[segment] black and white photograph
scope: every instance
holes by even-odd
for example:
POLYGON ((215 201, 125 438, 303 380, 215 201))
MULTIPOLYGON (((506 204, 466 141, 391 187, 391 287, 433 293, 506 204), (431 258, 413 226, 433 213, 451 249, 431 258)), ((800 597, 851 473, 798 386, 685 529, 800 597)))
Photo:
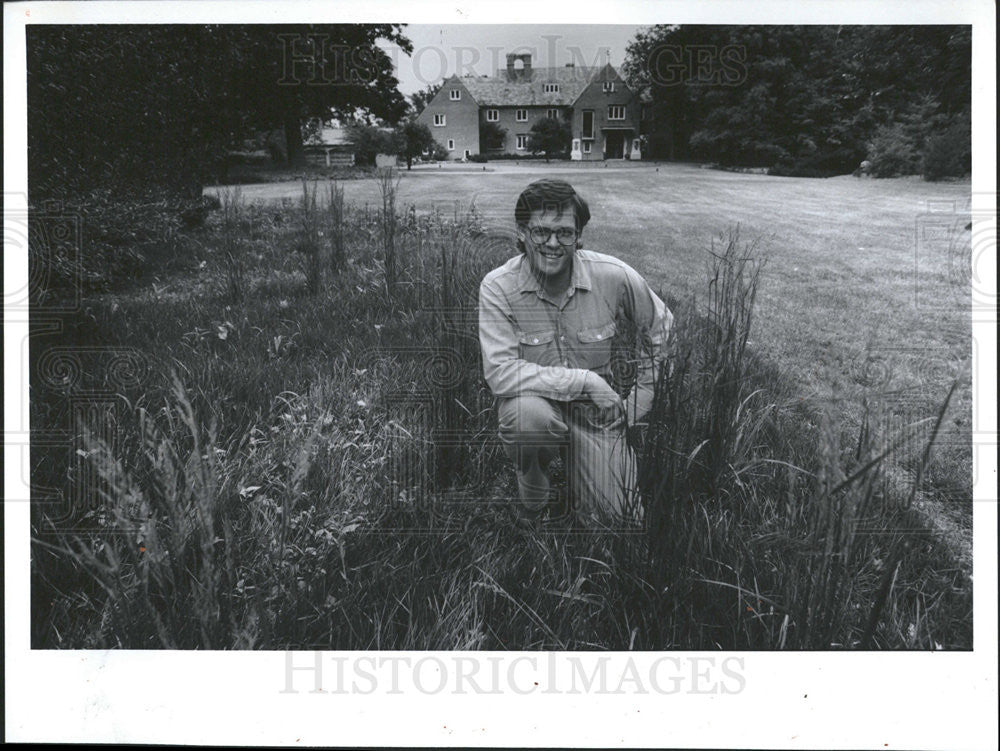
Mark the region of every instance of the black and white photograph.
POLYGON ((378 3, 369 9, 305 3, 122 2, 5 5, 5 725, 8 739, 304 745, 561 745, 986 748, 997 742, 995 7, 987 3, 821 4, 814 14, 782 3, 738 12, 733 4, 623 6, 623 13, 561 2, 532 19, 527 4, 481 9, 378 3), (44 694, 46 672, 66 669, 50 705, 65 708, 64 724, 27 700, 44 694), (214 727, 206 699, 221 685, 230 689, 214 727), (385 723, 394 701, 414 697, 403 716, 385 723))

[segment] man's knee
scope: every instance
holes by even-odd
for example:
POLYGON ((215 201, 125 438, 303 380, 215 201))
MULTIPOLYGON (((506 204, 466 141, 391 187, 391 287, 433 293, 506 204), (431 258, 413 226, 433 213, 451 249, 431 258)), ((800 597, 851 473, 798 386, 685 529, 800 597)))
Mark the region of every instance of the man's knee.
POLYGON ((567 439, 568 429, 557 409, 549 400, 535 396, 519 396, 501 400, 499 407, 499 430, 502 441, 509 443, 547 444, 567 439))

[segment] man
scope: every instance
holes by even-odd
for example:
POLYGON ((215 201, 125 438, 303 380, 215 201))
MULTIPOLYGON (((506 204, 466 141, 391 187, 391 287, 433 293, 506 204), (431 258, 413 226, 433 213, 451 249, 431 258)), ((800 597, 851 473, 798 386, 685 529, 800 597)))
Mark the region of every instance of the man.
POLYGON ((625 439, 626 428, 641 421, 651 407, 657 364, 663 361, 673 315, 637 272, 623 262, 606 254, 582 249, 582 233, 591 216, 587 204, 565 180, 543 179, 530 184, 517 199, 514 212, 520 255, 486 275, 479 289, 479 331, 485 379, 498 400, 500 438, 516 469, 522 507, 532 514, 540 513, 550 503, 548 465, 565 447, 570 495, 579 514, 596 519, 637 515, 635 458, 625 439), (611 386, 611 348, 617 332, 630 324, 638 334, 637 378, 625 403, 611 386))

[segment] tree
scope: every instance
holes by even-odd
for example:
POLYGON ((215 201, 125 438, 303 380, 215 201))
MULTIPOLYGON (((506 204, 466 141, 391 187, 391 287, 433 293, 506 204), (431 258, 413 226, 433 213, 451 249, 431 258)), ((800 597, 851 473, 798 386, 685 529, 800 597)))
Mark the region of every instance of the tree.
POLYGON ((301 122, 310 117, 327 118, 333 112, 345 118, 372 117, 396 124, 408 108, 393 72, 392 59, 378 44, 386 41, 396 44, 404 52, 412 52, 412 44, 403 34, 400 24, 298 24, 296 25, 223 27, 233 50, 239 53, 238 84, 233 91, 263 125, 284 128, 289 163, 298 163, 302 156, 301 122))
POLYGON ((200 195, 202 178, 210 174, 241 123, 242 116, 218 92, 225 91, 227 73, 221 65, 206 66, 201 58, 213 29, 209 27, 28 26, 26 39, 29 181, 33 197, 65 196, 101 188, 132 192, 150 185, 174 194, 200 195))
POLYGON ((497 123, 484 121, 480 123, 479 134, 480 142, 483 150, 493 150, 502 149, 508 131, 497 123))
POLYGON ((390 57, 376 45, 386 39, 409 51, 412 47, 397 24, 345 24, 280 26, 192 25, 121 26, 30 26, 27 31, 29 166, 33 195, 43 196, 102 187, 124 192, 153 187, 198 196, 203 181, 214 177, 228 149, 254 130, 283 128, 290 162, 302 156, 302 122, 309 117, 328 118, 332 111, 369 113, 396 123, 407 107, 394 76, 390 57))
POLYGON ((432 152, 437 144, 429 128, 425 125, 414 120, 409 120, 396 130, 396 143, 400 148, 400 152, 406 160, 407 170, 411 170, 413 158, 417 157, 428 151, 432 152))
POLYGON ((347 126, 347 139, 354 149, 357 164, 370 165, 375 163, 376 154, 402 154, 402 147, 397 132, 376 126, 362 123, 354 123, 347 126))
POLYGON ((667 158, 694 157, 736 166, 764 166, 783 174, 823 175, 851 172, 866 154, 866 145, 929 95, 941 105, 939 113, 950 121, 969 111, 971 48, 967 26, 656 26, 640 31, 629 45, 623 70, 630 83, 648 95, 653 117, 648 136, 667 158))
POLYGON ((569 150, 572 138, 570 127, 566 122, 556 118, 546 118, 535 122, 531 129, 529 137, 528 149, 534 154, 544 151, 547 163, 552 155, 564 154, 569 150))
POLYGON ((411 114, 415 116, 420 114, 443 86, 443 82, 435 84, 429 84, 424 90, 415 92, 410 95, 411 114))

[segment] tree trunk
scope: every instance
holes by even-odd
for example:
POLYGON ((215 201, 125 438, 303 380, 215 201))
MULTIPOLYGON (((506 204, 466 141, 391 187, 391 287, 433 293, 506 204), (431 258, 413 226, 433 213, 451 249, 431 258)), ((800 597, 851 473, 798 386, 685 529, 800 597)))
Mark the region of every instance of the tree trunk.
POLYGON ((284 133, 286 141, 286 153, 288 164, 294 166, 301 165, 304 160, 303 146, 300 121, 297 115, 290 113, 286 113, 284 120, 284 133))

